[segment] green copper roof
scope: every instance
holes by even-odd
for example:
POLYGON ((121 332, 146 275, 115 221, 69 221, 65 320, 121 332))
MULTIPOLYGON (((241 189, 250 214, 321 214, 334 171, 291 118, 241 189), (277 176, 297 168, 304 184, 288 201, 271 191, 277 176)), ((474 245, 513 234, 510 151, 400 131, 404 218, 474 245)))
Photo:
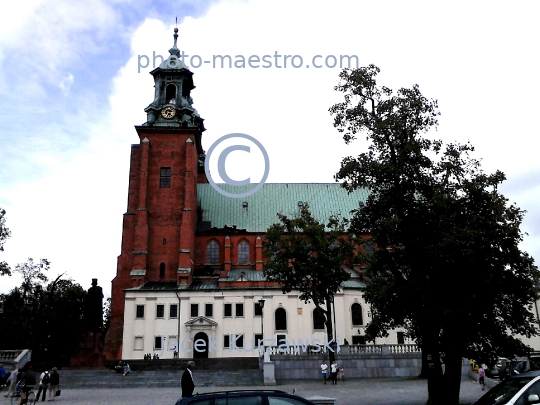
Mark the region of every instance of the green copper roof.
MULTIPOLYGON (((322 222, 326 221, 330 216, 339 214, 350 219, 350 211, 359 208, 360 201, 365 202, 369 192, 364 189, 357 190, 350 194, 337 183, 324 184, 308 183, 272 183, 265 185, 257 192, 247 197, 237 198, 226 197, 218 192, 209 184, 198 184, 198 200, 203 211, 202 216, 202 221, 210 221, 210 227, 222 228, 236 226, 237 229, 245 229, 249 232, 264 233, 270 226, 278 221, 277 212, 289 216, 293 216, 299 213, 299 202, 308 203, 311 211, 315 218, 322 222), (247 201, 247 208, 243 205, 247 201)), ((253 189, 254 185, 241 186, 237 187, 219 183, 219 187, 228 192, 238 194, 253 189)))

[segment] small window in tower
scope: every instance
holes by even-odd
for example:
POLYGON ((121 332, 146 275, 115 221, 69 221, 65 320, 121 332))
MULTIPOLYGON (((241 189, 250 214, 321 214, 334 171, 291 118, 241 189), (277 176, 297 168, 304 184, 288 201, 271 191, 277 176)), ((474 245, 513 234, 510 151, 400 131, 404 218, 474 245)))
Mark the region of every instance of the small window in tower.
POLYGON ((165 263, 163 262, 161 262, 159 268, 159 276, 160 278, 164 278, 165 276, 165 263))
POLYGON ((176 86, 173 84, 169 84, 166 89, 166 103, 175 104, 176 104, 176 86))
POLYGON ((141 319, 144 318, 144 305, 136 305, 136 317, 137 319, 141 319))
POLYGON ((171 174, 171 168, 169 167, 162 167, 160 171, 160 187, 163 188, 170 188, 171 174))

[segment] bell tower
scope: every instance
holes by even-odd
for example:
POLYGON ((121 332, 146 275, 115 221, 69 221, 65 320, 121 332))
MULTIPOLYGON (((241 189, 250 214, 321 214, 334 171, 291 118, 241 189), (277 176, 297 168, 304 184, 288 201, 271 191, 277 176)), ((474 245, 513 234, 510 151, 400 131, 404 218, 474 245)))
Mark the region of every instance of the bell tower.
POLYGON ((108 360, 120 359, 124 324, 124 290, 137 287, 149 282, 167 285, 188 284, 192 281, 197 217, 197 182, 207 182, 204 171, 204 152, 201 145, 201 137, 204 130, 203 120, 193 106, 191 92, 195 87, 193 83, 193 73, 182 63, 177 45, 178 29, 174 28, 174 46, 169 50, 170 56, 151 72, 155 83, 154 100, 145 110, 148 119, 143 125, 135 127, 139 138, 139 143, 132 145, 130 166, 127 211, 124 215, 121 253, 118 258, 117 273, 112 282, 111 313, 110 327, 105 340, 105 353, 108 360))
POLYGON ((184 65, 180 58, 180 52, 177 47, 178 29, 174 29, 174 45, 169 51, 170 55, 161 65, 150 73, 154 76, 155 88, 154 101, 144 110, 147 114, 147 121, 143 126, 171 127, 184 128, 197 128, 204 132, 203 122, 198 113, 192 106, 193 101, 190 95, 191 91, 195 88, 192 77, 193 73, 188 69, 184 65))

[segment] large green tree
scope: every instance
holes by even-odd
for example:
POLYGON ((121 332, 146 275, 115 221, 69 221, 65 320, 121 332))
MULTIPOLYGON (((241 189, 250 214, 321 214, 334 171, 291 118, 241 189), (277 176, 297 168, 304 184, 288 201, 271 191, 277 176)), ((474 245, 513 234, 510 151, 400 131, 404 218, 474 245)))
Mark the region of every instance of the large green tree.
POLYGON ((523 352, 525 348, 516 335, 531 336, 537 332, 532 309, 537 272, 533 259, 518 247, 524 236, 520 229, 524 212, 505 198, 497 189, 506 178, 500 171, 488 175, 481 170, 479 161, 472 158, 473 146, 426 139, 423 135, 437 125, 438 108, 436 101, 423 97, 417 85, 395 91, 375 83, 379 68, 372 65, 364 68, 342 71, 336 90, 343 93, 344 101, 331 107, 335 126, 343 135, 345 142, 351 143, 360 132, 366 135, 367 143, 366 150, 357 156, 344 158, 336 177, 349 191, 362 186, 371 190, 365 205, 355 213, 350 230, 355 234, 370 233, 378 249, 366 261, 369 280, 364 297, 371 306, 372 319, 367 329, 368 337, 385 336, 389 329, 399 326, 406 327, 410 336, 418 341, 428 362, 428 402, 434 404, 458 404, 461 378, 461 358, 473 355, 494 356, 498 354, 510 357, 523 352))
MULTIPOLYGON (((345 235, 348 227, 348 220, 335 216, 330 217, 326 224, 321 222, 314 218, 307 204, 301 208, 298 216, 290 217, 277 213, 280 222, 274 224, 268 229, 263 244, 267 261, 264 271, 267 280, 277 282, 282 288, 283 294, 295 290, 300 292, 299 298, 305 302, 313 302, 318 310, 324 317, 328 340, 332 341, 334 335, 332 324, 332 307, 334 296, 340 289, 341 284, 350 277, 349 273, 343 268, 343 264, 351 259, 355 250, 353 245, 345 235)), ((330 360, 334 361, 334 351, 329 351, 330 360)))
POLYGON ((78 344, 81 335, 82 325, 82 319, 87 292, 79 285, 61 275, 49 283, 45 273, 49 270, 50 264, 45 258, 37 262, 30 258, 26 262, 17 264, 13 270, 14 274, 20 273, 22 280, 22 284, 3 296, 4 301, 0 332, 0 349, 10 349, 19 348, 32 349, 32 361, 41 363, 48 367, 53 366, 68 365, 70 356, 78 344))

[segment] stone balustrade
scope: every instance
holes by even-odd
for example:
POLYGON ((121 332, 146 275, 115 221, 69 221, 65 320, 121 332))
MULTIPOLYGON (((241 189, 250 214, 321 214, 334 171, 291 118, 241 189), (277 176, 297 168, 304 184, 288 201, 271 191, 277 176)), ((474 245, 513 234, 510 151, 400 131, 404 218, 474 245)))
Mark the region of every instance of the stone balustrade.
MULTIPOLYGON (((420 348, 415 344, 392 344, 376 345, 373 344, 369 345, 343 345, 337 347, 337 354, 378 354, 383 355, 405 353, 420 353, 420 348)), ((310 355, 319 355, 325 352, 324 346, 302 345, 295 345, 293 341, 292 343, 275 346, 266 347, 265 351, 272 355, 287 355, 291 356, 310 355)))
POLYGON ((27 349, 21 349, 17 350, 0 350, 0 361, 7 364, 14 364, 18 368, 22 367, 31 360, 31 350, 27 349))
MULTIPOLYGON (((389 345, 352 345, 338 346, 336 354, 336 360, 339 366, 343 366, 345 370, 345 375, 349 378, 412 377, 420 374, 422 361, 420 348, 414 344, 402 345, 393 344, 389 345)), ((315 379, 320 378, 320 365, 322 361, 328 362, 328 351, 324 351, 322 346, 294 346, 293 344, 268 347, 264 357, 263 367, 265 374, 265 381, 304 379, 315 379)))

